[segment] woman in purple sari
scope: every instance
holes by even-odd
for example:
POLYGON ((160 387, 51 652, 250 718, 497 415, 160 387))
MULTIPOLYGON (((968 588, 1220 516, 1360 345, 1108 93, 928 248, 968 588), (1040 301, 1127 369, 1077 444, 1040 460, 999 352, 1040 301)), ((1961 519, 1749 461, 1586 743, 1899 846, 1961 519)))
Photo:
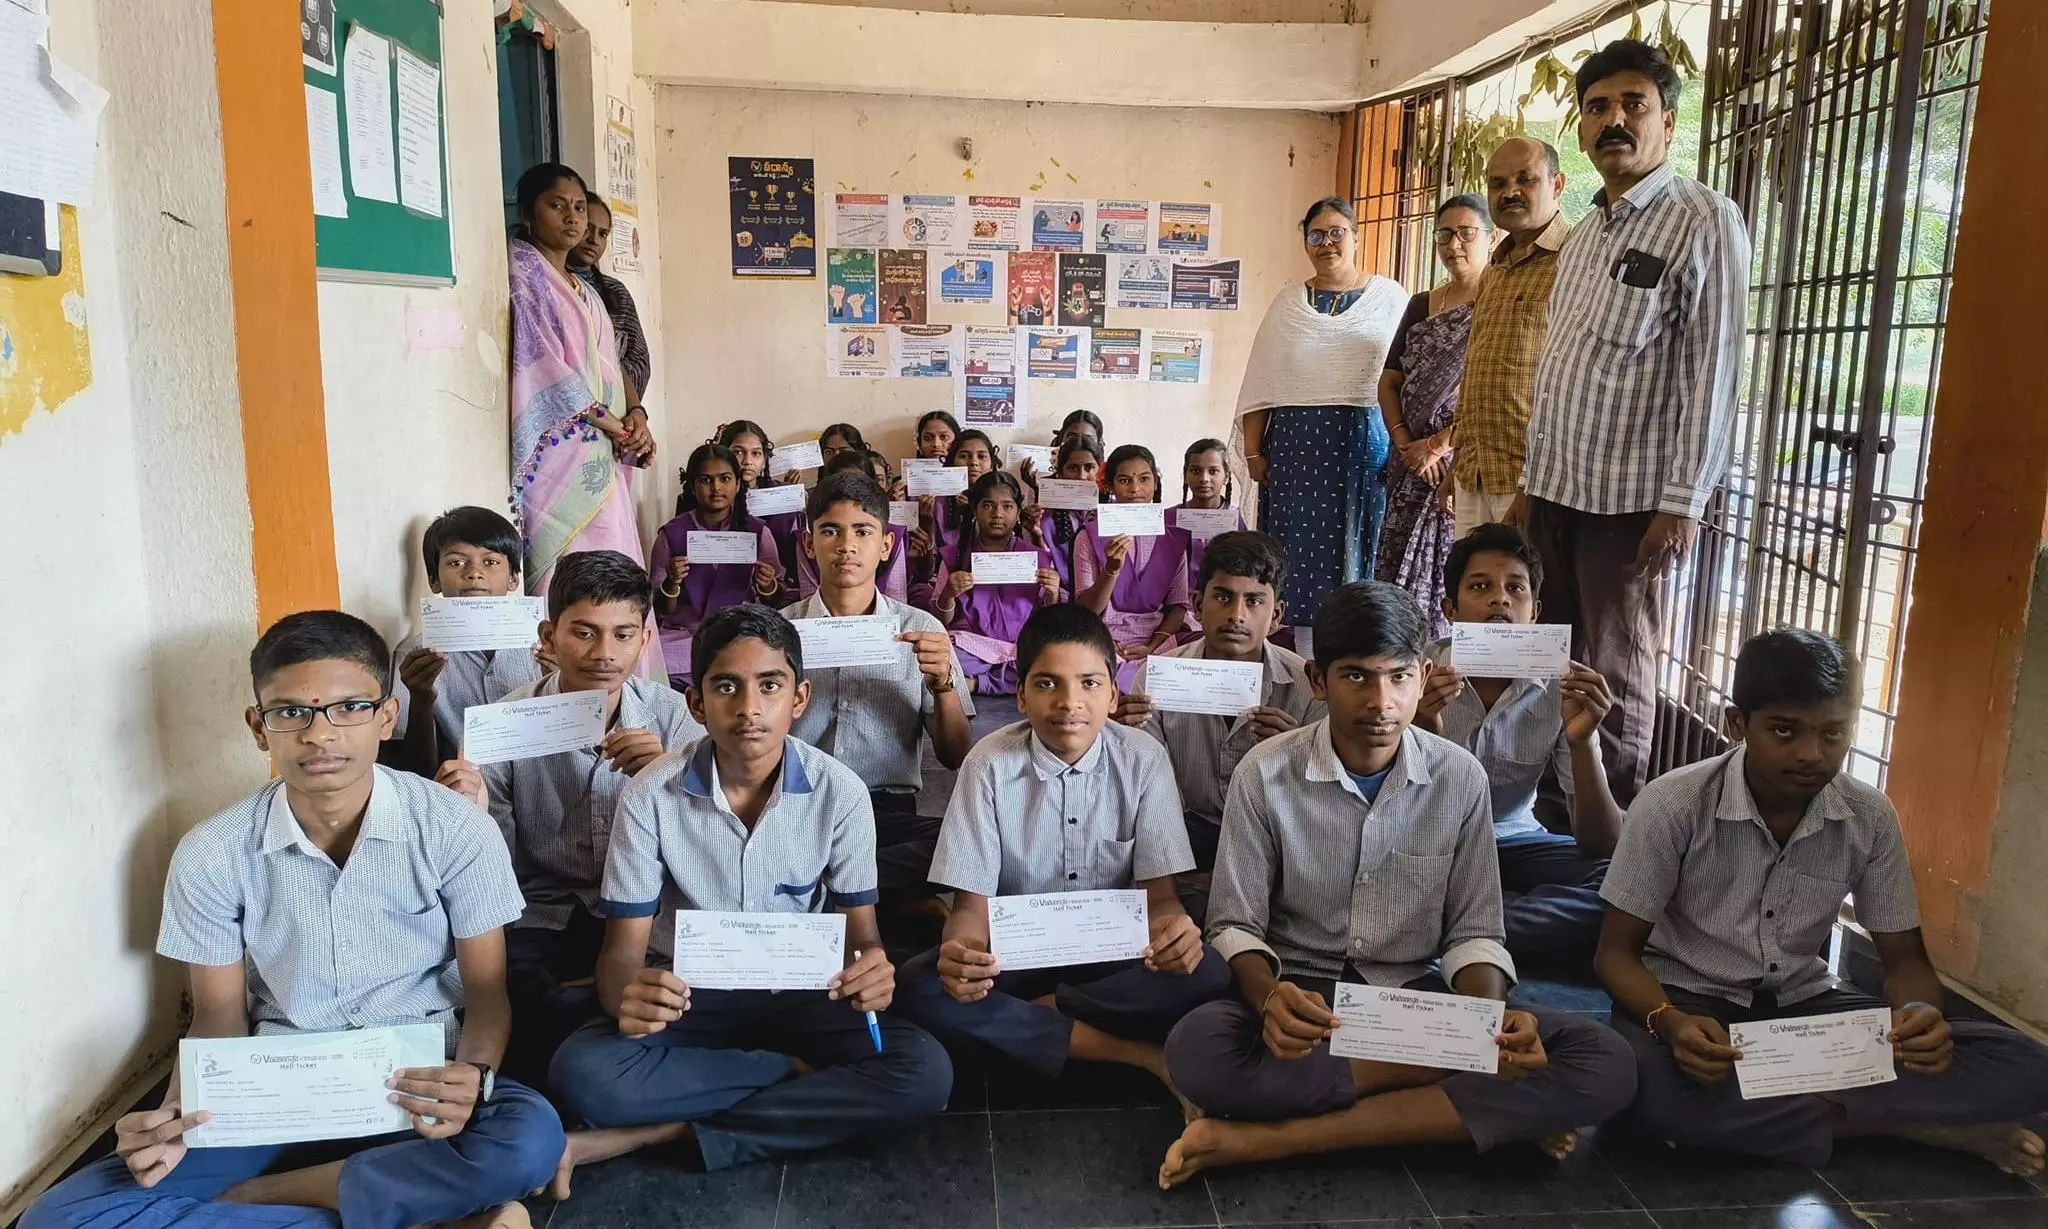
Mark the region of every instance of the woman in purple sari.
POLYGON ((1015 694, 1019 683, 1015 663, 1017 634, 1036 608, 1060 601, 1060 581, 1048 551, 1034 546, 1022 529, 1023 495, 1020 480, 1005 471, 991 471, 977 480, 967 493, 974 517, 938 559, 931 609, 947 630, 972 693, 980 695, 1015 694), (972 557, 976 553, 1029 553, 1034 561, 1035 584, 978 582, 971 570, 972 557))
POLYGON ((1456 532, 1448 501, 1456 408, 1474 302, 1489 259, 1494 231, 1484 199, 1462 194, 1445 202, 1436 213, 1435 248, 1450 278, 1433 289, 1414 296, 1397 329, 1379 385, 1380 405, 1394 446, 1387 471, 1388 503, 1374 574, 1377 579, 1405 587, 1428 617, 1436 639, 1450 634, 1443 608, 1444 569, 1456 532))

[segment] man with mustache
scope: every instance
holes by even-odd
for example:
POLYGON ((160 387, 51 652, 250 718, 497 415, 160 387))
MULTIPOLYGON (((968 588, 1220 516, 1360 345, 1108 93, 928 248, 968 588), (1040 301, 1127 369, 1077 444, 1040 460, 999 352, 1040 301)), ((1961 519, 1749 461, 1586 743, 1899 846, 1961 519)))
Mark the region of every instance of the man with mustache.
POLYGON ((1486 184, 1491 217, 1507 237, 1494 251, 1474 305, 1454 427, 1453 484, 1439 490, 1452 495, 1457 537, 1463 538, 1479 525, 1503 520, 1512 504, 1521 479, 1537 369, 1548 331, 1547 305, 1557 273, 1557 255, 1571 229, 1557 207, 1566 182, 1555 146, 1533 137, 1516 137, 1505 142, 1487 159, 1486 184))
POLYGON ((1547 567, 1541 602, 1554 620, 1573 624, 1576 656, 1611 682, 1616 702, 1602 724, 1603 756, 1615 797, 1625 806, 1646 780, 1655 704, 1655 657, 1662 634, 1662 579, 1690 554, 1703 510, 1726 468, 1744 338, 1750 243, 1735 204, 1700 183, 1678 177, 1666 158, 1680 96, 1680 80, 1663 53, 1637 40, 1617 40, 1586 60, 1576 74, 1581 146, 1604 180, 1588 215, 1575 225, 1560 251, 1545 346, 1538 370, 1522 487, 1510 518, 1525 524, 1547 567))

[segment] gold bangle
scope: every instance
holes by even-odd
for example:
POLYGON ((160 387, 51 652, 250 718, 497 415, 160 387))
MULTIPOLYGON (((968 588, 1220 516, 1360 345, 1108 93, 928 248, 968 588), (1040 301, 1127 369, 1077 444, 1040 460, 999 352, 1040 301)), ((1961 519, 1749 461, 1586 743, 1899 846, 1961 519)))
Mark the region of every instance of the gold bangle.
POLYGON ((1675 1010, 1675 1006, 1667 1000, 1652 1010, 1645 1016, 1643 1024, 1645 1030, 1652 1038, 1661 1042, 1661 1038, 1655 1030, 1655 1021, 1661 1013, 1675 1010))

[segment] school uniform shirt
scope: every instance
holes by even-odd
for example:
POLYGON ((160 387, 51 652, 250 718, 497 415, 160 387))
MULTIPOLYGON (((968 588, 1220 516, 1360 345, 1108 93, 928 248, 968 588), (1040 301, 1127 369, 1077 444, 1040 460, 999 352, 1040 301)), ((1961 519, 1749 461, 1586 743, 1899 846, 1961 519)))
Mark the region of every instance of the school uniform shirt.
POLYGON ((1771 992, 1780 1005, 1793 1004, 1836 987, 1824 957, 1844 899, 1854 892, 1857 923, 1875 933, 1903 932, 1920 926, 1915 890, 1895 811, 1882 791, 1841 773, 1817 794, 1782 848, 1765 827, 1745 778, 1746 747, 1740 745, 1720 756, 1675 770, 1649 783, 1632 803, 1600 895, 1610 905, 1654 924, 1643 962, 1663 983, 1747 1007, 1758 990, 1771 992))
POLYGON ((1110 722, 1076 764, 1068 765, 1039 742, 1027 721, 1016 722, 982 739, 963 761, 928 873, 931 882, 986 896, 1125 889, 1141 882, 1191 870, 1195 864, 1169 759, 1161 744, 1139 731, 1110 722))
MULTIPOLYGON (((436 682, 434 717, 444 758, 454 758, 462 744, 463 715, 469 707, 497 702, 513 691, 538 681, 543 673, 530 648, 523 650, 461 651, 446 653, 447 662, 436 682)), ((392 689, 400 708, 393 738, 403 739, 408 729, 411 690, 399 681, 398 665, 421 646, 421 636, 414 632, 401 641, 394 652, 392 689)))
POLYGON ((170 863, 156 948, 165 958, 207 967, 248 963, 249 1018, 257 1034, 331 1031, 420 1023, 442 1023, 452 1055, 464 996, 454 945, 517 920, 524 903, 502 842, 487 816, 460 796, 418 776, 377 767, 358 837, 343 866, 338 866, 309 839, 291 811, 282 781, 272 781, 238 804, 194 827, 179 843, 170 863))
MULTIPOLYGON (((790 732, 851 768, 871 789, 913 793, 922 787, 921 748, 926 718, 938 705, 904 645, 902 662, 888 666, 805 669, 812 691, 808 708, 790 732)), ((871 614, 894 616, 901 634, 945 631, 935 616, 878 593, 871 614)), ((820 594, 782 609, 790 620, 831 617, 820 594)), ((956 657, 952 682, 969 716, 974 710, 956 657)))
MULTIPOLYGON (((1258 743, 1246 717, 1227 718, 1213 715, 1155 711, 1142 728, 1167 747, 1185 811, 1219 823, 1224 809, 1229 784, 1243 756, 1258 743)), ((1301 726, 1322 718, 1326 706, 1314 698, 1303 657, 1269 642, 1264 647, 1264 678, 1259 705, 1284 710, 1301 726)), ((1160 656, 1200 659, 1208 658, 1206 640, 1196 640, 1160 656)), ((1146 694, 1149 666, 1141 666, 1132 687, 1133 693, 1146 694)))
POLYGON ((649 950, 663 964, 671 957, 677 909, 770 913, 815 913, 874 904, 878 898, 875 827, 867 787, 853 772, 802 740, 786 738, 780 774, 752 831, 736 816, 719 781, 714 743, 708 736, 664 756, 636 778, 620 800, 617 829, 605 864, 603 904, 607 917, 656 917, 649 950))
POLYGON ((1446 983, 1469 964, 1492 964, 1513 979, 1516 970, 1504 944, 1504 925, 1488 788, 1484 771, 1468 751, 1411 726, 1371 800, 1336 754, 1326 719, 1267 740, 1245 754, 1227 796, 1208 916, 1209 941, 1227 960, 1246 952, 1260 952, 1283 974, 1335 979, 1349 966, 1371 985, 1402 985, 1419 977, 1440 957, 1446 983))
MULTIPOLYGON (((593 747, 483 767, 492 816, 500 828, 528 906, 516 926, 556 930, 565 929, 577 908, 600 917, 601 884, 619 798, 630 781, 593 747)), ((664 683, 633 675, 623 684, 611 730, 648 730, 658 735, 665 750, 673 750, 706 735, 703 727, 691 717, 681 694, 664 683)), ((553 674, 506 697, 506 701, 559 693, 560 674, 553 674)))
MULTIPOLYGON (((1554 767, 1562 791, 1569 799, 1573 791, 1572 749, 1563 729, 1561 679, 1518 679, 1511 682, 1490 710, 1469 681, 1442 712, 1443 736, 1469 751, 1479 760, 1489 779, 1495 839, 1547 831, 1533 812, 1539 784, 1546 765, 1554 767)), ((1450 641, 1440 641, 1431 649, 1432 660, 1440 665, 1450 660, 1450 641)), ((1593 756, 1599 757, 1599 739, 1592 741, 1593 756)))

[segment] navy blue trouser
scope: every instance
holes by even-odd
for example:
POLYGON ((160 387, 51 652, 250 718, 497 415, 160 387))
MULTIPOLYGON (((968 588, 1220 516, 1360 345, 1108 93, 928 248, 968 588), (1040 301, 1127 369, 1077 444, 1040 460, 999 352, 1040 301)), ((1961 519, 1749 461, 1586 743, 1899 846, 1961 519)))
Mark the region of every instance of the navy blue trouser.
POLYGON ((592 1020, 555 1053, 549 1079, 557 1101, 587 1125, 598 1128, 691 1123, 707 1169, 716 1170, 782 1153, 814 1149, 940 1113, 951 1093, 952 1067, 945 1050, 924 1030, 883 1013, 879 1018, 884 1050, 876 1053, 863 1014, 819 991, 725 991, 693 989, 688 1012, 660 1032, 640 1038, 624 1036, 613 1019, 592 1020), (813 1069, 798 1077, 794 1058, 813 1069))
POLYGON ((478 1108, 464 1132, 445 1140, 428 1140, 410 1132, 328 1144, 190 1149, 172 1172, 147 1191, 137 1185, 119 1156, 105 1157, 53 1187, 24 1214, 17 1229, 334 1229, 404 1229, 456 1220, 523 1198, 551 1181, 566 1147, 558 1115, 539 1094, 509 1079, 499 1078, 490 1104, 478 1108), (339 1179, 340 1212, 305 1207, 227 1203, 218 1200, 231 1186, 256 1177, 328 1163, 345 1156, 339 1179))
POLYGON ((1606 909, 1600 893, 1609 861, 1583 857, 1574 837, 1545 831, 1506 836, 1497 841, 1505 928, 1505 946, 1518 965, 1568 966, 1588 972, 1606 909))
POLYGON ((1201 964, 1189 975, 1155 972, 1134 961, 1001 973, 989 995, 977 1003, 963 1004, 948 996, 938 976, 936 948, 909 960, 900 973, 896 1009, 948 1043, 973 1040, 1047 1075, 1058 1075, 1067 1061, 1073 1022, 1080 1021, 1122 1039, 1161 1043, 1187 1012, 1230 991, 1232 980, 1228 966, 1213 949, 1204 946, 1201 964), (1057 1007, 1040 1006, 1030 1000, 1052 994, 1057 1007))

